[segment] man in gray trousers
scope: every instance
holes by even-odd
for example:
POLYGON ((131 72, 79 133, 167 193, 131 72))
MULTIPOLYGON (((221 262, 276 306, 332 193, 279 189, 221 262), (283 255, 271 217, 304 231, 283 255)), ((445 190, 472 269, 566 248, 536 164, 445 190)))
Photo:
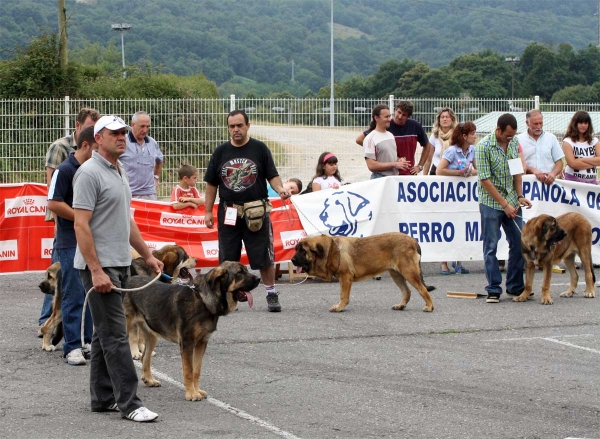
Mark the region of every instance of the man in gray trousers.
POLYGON ((130 215, 131 193, 126 174, 118 160, 119 156, 125 151, 128 126, 123 120, 115 116, 103 116, 94 125, 94 134, 98 147, 90 159, 79 168, 74 178, 74 224, 77 240, 74 266, 78 269, 85 291, 90 290, 88 300, 94 324, 91 348, 90 379, 91 407, 92 412, 119 411, 122 417, 138 422, 153 421, 159 416, 145 407, 137 395, 138 378, 130 351, 121 292, 113 288, 127 288, 131 258, 130 244, 143 257, 150 268, 158 273, 163 269, 163 263, 154 257, 143 240, 137 226, 130 215))

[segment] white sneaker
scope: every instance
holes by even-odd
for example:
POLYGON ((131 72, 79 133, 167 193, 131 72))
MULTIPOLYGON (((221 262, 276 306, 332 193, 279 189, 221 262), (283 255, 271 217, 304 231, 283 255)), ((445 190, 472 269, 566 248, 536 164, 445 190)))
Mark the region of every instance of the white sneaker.
POLYGON ((65 358, 64 356, 64 361, 70 365, 85 365, 86 361, 83 355, 81 348, 77 348, 69 352, 65 358))
POLYGON ((141 407, 126 415, 127 419, 137 422, 147 422, 154 421, 158 416, 158 414, 153 412, 149 410, 145 407, 141 407))

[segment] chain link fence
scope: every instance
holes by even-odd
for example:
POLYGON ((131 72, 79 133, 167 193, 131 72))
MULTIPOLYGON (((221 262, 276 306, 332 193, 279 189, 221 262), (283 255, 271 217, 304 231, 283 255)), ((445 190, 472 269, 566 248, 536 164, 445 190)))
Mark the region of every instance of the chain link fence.
MULTIPOLYGON (((116 114, 128 122, 136 111, 144 110, 152 116, 152 126, 149 134, 157 140, 165 157, 158 198, 167 199, 178 179, 177 172, 182 163, 190 164, 199 168, 201 180, 213 150, 229 138, 226 126, 226 114, 233 109, 244 109, 249 114, 251 126, 249 134, 263 141, 270 147, 282 178, 298 177, 306 184, 311 180, 316 168, 316 160, 321 152, 332 151, 338 156, 340 171, 346 183, 369 179, 361 148, 353 140, 369 125, 372 107, 380 103, 388 103, 392 109, 397 98, 390 96, 386 99, 335 99, 332 111, 330 99, 296 99, 238 98, 232 96, 224 99, 168 99, 80 100, 71 98, 39 100, 0 100, 0 183, 45 182, 44 158, 49 145, 57 139, 71 133, 74 129, 76 115, 81 107, 93 107, 103 114, 116 114), (334 126, 329 126, 333 110, 334 126)), ((439 108, 452 107, 460 121, 477 120, 498 112, 522 113, 533 108, 538 108, 545 112, 564 112, 559 121, 546 129, 560 135, 569 123, 562 120, 577 110, 582 109, 600 114, 600 103, 574 104, 541 103, 538 99, 503 100, 499 99, 474 99, 465 96, 455 99, 427 98, 409 98, 414 104, 415 110, 413 116, 429 134, 439 108)), ((203 183, 199 183, 199 189, 203 191, 203 183)))

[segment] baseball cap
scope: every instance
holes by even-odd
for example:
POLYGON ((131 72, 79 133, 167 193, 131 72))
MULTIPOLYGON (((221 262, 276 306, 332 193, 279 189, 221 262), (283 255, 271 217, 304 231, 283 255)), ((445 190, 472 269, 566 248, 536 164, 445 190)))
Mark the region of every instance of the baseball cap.
POLYGON ((112 131, 120 129, 126 127, 124 128, 130 129, 130 126, 125 123, 122 119, 116 116, 112 115, 102 116, 94 125, 94 136, 103 129, 106 128, 112 131))

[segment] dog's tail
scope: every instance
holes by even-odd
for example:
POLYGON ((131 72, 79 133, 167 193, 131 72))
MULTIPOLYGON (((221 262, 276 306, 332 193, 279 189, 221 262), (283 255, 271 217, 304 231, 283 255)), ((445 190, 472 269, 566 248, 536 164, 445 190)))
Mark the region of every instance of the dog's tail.
POLYGON ((419 255, 419 275, 423 284, 426 288, 429 293, 437 288, 434 286, 429 286, 424 282, 423 273, 421 266, 421 249, 419 244, 417 240, 417 251, 419 255))

